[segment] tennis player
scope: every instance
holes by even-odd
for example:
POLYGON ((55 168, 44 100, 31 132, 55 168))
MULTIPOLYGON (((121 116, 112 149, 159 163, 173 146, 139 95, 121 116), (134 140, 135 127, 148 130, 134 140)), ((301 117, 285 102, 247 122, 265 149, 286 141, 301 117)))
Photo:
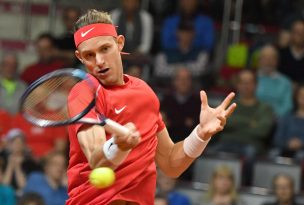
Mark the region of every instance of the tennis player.
MULTIPOLYGON (((116 34, 116 29, 107 13, 91 10, 79 18, 75 25, 74 41, 77 49, 75 53, 77 57, 86 67, 88 72, 95 77, 97 101, 95 109, 88 113, 86 117, 97 118, 100 113, 127 127, 130 131, 127 135, 113 137, 104 131, 103 126, 78 124, 69 126, 70 150, 70 158, 68 170, 68 196, 67 205, 103 205, 107 204, 114 205, 153 205, 156 186, 156 165, 167 175, 171 177, 178 177, 203 151, 212 136, 223 129, 227 119, 235 109, 236 104, 230 104, 234 96, 233 92, 215 109, 208 106, 207 97, 204 91, 200 91, 201 101, 201 112, 199 116, 200 122, 194 130, 186 136, 184 141, 174 144, 171 140, 159 111, 160 105, 156 95, 146 83, 139 79, 123 74, 123 69, 121 56, 125 40, 124 36, 116 34), (116 170, 116 182, 110 188, 98 189, 89 184, 88 176, 92 169, 101 166, 109 166, 116 170)), ((87 99, 79 99, 79 103, 83 102, 87 99)))

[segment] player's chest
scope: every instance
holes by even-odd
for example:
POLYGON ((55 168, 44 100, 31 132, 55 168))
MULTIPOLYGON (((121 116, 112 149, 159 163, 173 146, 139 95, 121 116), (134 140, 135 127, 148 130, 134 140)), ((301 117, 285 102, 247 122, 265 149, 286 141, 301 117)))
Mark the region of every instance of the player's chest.
MULTIPOLYGON (((158 112, 158 102, 156 97, 153 92, 140 90, 132 89, 134 90, 121 90, 109 91, 104 94, 104 106, 103 104, 105 115, 110 118, 121 122, 123 121, 134 120, 140 116, 145 115, 153 114, 158 112)), ((140 119, 144 119, 141 116, 140 119)))

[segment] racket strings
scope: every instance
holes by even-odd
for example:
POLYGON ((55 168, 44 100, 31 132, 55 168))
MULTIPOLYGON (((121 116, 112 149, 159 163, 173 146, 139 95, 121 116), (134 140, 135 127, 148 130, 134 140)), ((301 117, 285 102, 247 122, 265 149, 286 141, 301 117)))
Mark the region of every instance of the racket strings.
POLYGON ((73 88, 80 80, 69 76, 56 76, 56 77, 49 79, 40 85, 29 94, 25 101, 23 105, 23 112, 27 113, 32 116, 36 118, 55 121, 62 121, 70 119, 71 117, 68 112, 68 108, 67 107, 68 103, 68 99, 70 92, 73 88))

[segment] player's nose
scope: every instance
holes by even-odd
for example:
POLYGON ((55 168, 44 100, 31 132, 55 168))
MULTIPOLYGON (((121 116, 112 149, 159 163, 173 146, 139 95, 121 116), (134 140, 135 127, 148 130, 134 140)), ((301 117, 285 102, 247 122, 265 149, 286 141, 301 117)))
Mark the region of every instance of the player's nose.
POLYGON ((102 54, 97 54, 96 57, 96 64, 98 67, 102 67, 103 66, 105 62, 104 58, 102 54))

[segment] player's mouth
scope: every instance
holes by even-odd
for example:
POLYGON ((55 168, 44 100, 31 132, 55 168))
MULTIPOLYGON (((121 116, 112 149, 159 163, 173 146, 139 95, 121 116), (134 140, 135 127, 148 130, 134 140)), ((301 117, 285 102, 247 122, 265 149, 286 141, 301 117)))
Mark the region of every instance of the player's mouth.
POLYGON ((103 68, 105 69, 100 69, 98 72, 98 74, 104 75, 111 69, 107 68, 103 68))

